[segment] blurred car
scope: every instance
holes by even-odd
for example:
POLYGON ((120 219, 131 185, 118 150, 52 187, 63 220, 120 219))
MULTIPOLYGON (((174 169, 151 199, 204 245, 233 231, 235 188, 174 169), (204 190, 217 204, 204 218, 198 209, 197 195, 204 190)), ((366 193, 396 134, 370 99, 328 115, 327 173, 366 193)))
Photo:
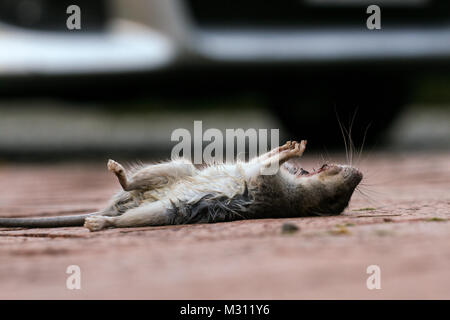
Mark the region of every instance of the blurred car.
POLYGON ((169 0, 72 0, 0 0, 0 79, 8 80, 0 94, 23 93, 24 82, 29 93, 45 92, 57 95, 72 95, 77 87, 83 88, 76 94, 99 95, 161 94, 172 96, 221 94, 226 95, 236 91, 255 91, 262 95, 269 106, 295 136, 314 137, 318 143, 334 144, 342 138, 328 133, 337 126, 336 113, 342 114, 347 125, 358 108, 357 119, 354 124, 355 142, 361 144, 365 128, 371 123, 370 141, 384 131, 407 100, 414 76, 431 68, 438 70, 448 65, 450 54, 450 2, 442 0, 376 0, 381 9, 381 30, 369 30, 365 24, 369 15, 366 10, 373 0, 287 0, 283 1, 169 0), (68 30, 66 8, 74 3, 81 8, 81 30, 68 30))

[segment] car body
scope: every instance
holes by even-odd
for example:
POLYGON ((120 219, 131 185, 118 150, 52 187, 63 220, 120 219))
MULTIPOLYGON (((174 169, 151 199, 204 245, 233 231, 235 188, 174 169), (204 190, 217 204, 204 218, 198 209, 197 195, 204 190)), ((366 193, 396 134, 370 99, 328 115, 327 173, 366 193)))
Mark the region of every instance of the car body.
POLYGON ((322 143, 334 144, 340 137, 326 135, 321 127, 337 127, 335 109, 347 114, 359 109, 361 132, 370 121, 372 133, 382 132, 395 117, 411 91, 410 82, 418 72, 429 69, 444 70, 450 59, 450 2, 442 0, 378 0, 377 4, 381 14, 381 29, 369 29, 366 22, 372 13, 367 9, 373 2, 366 0, 286 0, 282 1, 170 0, 80 0, 76 1, 24 0, 0 0, 0 78, 9 80, 0 91, 0 95, 32 93, 70 96, 86 94, 99 96, 134 95, 130 90, 140 87, 140 94, 168 94, 171 98, 196 91, 202 96, 220 91, 226 95, 235 90, 254 90, 263 94, 269 106, 295 136, 314 136, 322 143), (68 30, 66 20, 72 15, 65 10, 74 3, 81 9, 81 30, 68 30), (308 120, 299 126, 299 118, 308 120), (82 88, 74 93, 76 87, 82 88))
POLYGON ((301 65, 355 62, 362 62, 449 59, 450 55, 450 9, 447 1, 431 0, 380 1, 382 30, 370 30, 365 26, 368 15, 364 9, 372 2, 365 0, 342 1, 324 0, 292 1, 246 1, 242 2, 191 0, 78 1, 82 15, 82 30, 68 30, 65 23, 68 16, 64 9, 74 1, 23 0, 17 1, 1 0, 0 5, 3 13, 0 17, 0 45, 3 49, 0 54, 0 76, 35 74, 49 75, 58 74, 86 74, 143 71, 151 71, 179 65, 200 64, 218 65, 223 64, 297 64, 301 65))

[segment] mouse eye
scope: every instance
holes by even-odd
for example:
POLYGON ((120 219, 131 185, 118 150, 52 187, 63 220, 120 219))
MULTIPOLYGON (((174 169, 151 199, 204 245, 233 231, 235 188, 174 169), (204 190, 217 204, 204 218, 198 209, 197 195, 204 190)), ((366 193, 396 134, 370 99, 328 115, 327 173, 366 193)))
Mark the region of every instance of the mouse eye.
POLYGON ((301 170, 300 173, 301 175, 305 175, 310 173, 309 172, 303 169, 303 168, 299 169, 301 170))
POLYGON ((321 168, 319 169, 322 170, 328 168, 328 165, 327 164, 323 164, 321 168))

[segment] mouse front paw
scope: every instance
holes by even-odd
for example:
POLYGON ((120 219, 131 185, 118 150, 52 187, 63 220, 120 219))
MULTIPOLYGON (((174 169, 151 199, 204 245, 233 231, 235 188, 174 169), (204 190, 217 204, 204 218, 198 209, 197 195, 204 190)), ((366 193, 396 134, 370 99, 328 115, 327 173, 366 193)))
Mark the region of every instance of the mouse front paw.
POLYGON ((302 140, 300 143, 296 141, 288 141, 285 146, 285 150, 281 151, 280 154, 280 161, 285 161, 292 158, 297 157, 301 157, 306 147, 306 140, 302 140))

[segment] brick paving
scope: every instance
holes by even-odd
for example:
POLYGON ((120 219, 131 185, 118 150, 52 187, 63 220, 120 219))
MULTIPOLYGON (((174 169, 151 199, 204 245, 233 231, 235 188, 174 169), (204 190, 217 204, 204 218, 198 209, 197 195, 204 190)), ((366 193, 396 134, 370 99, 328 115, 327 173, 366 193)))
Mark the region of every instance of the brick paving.
MULTIPOLYGON (((397 154, 374 152, 359 165, 365 174, 361 192, 356 192, 349 207, 341 216, 286 219, 252 220, 218 224, 115 229, 92 233, 82 228, 40 229, 0 229, 0 298, 114 299, 317 299, 445 298, 450 300, 450 153, 417 153, 397 154), (82 290, 67 290, 66 285, 66 267, 77 264, 81 268, 82 290), (366 267, 377 264, 381 269, 381 290, 368 290, 366 267), (297 225, 300 231, 286 234, 282 232, 282 225, 287 222, 297 225)), ((90 212, 101 208, 119 187, 115 179, 107 171, 104 163, 18 164, 3 162, 0 166, 0 216, 48 216, 90 212)), ((320 157, 305 157, 305 167, 318 166, 320 157)))

